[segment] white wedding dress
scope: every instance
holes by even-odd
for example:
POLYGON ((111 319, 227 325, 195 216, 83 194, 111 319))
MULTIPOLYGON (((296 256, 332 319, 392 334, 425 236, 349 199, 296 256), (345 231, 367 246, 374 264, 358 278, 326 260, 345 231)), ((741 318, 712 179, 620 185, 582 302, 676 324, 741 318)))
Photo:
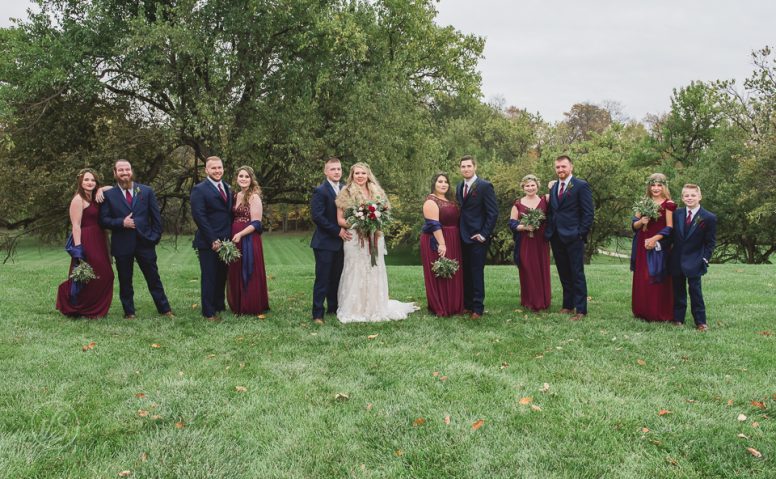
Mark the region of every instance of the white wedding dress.
POLYGON ((384 239, 381 235, 378 241, 377 264, 372 267, 368 243, 364 241, 363 248, 357 233, 351 228, 352 239, 344 243, 344 265, 338 291, 338 301, 337 318, 341 323, 362 322, 375 322, 405 319, 410 313, 419 309, 414 303, 406 303, 389 299, 387 275, 384 258, 386 251, 384 239))

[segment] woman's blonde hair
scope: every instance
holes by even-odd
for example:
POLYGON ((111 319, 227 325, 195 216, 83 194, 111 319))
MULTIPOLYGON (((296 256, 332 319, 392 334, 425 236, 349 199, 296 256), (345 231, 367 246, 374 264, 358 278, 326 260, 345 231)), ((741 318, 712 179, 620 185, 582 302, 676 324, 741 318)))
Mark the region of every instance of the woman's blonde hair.
POLYGON ((666 199, 671 200, 671 194, 668 185, 668 181, 666 175, 659 173, 654 173, 647 178, 646 194, 647 199, 652 197, 651 190, 651 186, 655 184, 661 184, 663 187, 663 195, 666 199))
POLYGON ((520 183, 521 189, 525 184, 530 182, 534 182, 537 186, 537 188, 540 187, 539 179, 534 175, 532 174, 527 174, 529 175, 525 175, 521 180, 520 183))
POLYGON ((346 185, 337 197, 336 204, 339 208, 345 209, 355 204, 359 204, 366 201, 360 187, 354 181, 355 168, 360 168, 366 171, 367 175, 367 181, 366 185, 370 195, 373 200, 380 199, 388 205, 388 199, 384 191, 377 180, 368 164, 361 162, 357 162, 350 167, 349 173, 346 185))
POLYGON ((252 167, 245 165, 238 167, 235 176, 234 185, 238 185, 237 180, 240 171, 244 171, 250 176, 251 182, 246 192, 243 196, 241 203, 243 205, 248 205, 251 197, 256 194, 261 198, 261 189, 259 185, 254 171, 252 167))

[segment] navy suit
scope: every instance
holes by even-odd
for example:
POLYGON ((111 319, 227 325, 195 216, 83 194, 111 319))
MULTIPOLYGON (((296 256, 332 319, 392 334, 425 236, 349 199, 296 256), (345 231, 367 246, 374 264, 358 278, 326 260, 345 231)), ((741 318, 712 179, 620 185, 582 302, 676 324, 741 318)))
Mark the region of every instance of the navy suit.
POLYGON ((472 184, 465 198, 463 193, 464 185, 463 181, 458 184, 456 192, 456 197, 460 207, 460 232, 462 243, 462 263, 464 283, 464 308, 478 314, 482 315, 484 311, 485 288, 484 283, 484 270, 488 248, 496 224, 498 213, 498 206, 494 189, 492 183, 478 177, 472 184), (478 233, 486 239, 483 243, 471 238, 478 233))
MULTIPOLYGON (((337 221, 336 193, 327 179, 322 184, 314 189, 310 207, 312 219, 316 226, 310 245, 314 249, 315 261, 315 279, 313 291, 313 299, 312 318, 323 318, 324 312, 324 299, 327 303, 329 313, 336 313, 338 305, 337 296, 339 283, 344 263, 343 242, 339 235, 341 229, 337 221)), ((340 182, 339 187, 344 187, 340 182)))
POLYGON ((206 317, 213 317, 217 312, 225 310, 225 289, 227 274, 227 265, 220 260, 217 253, 212 250, 212 243, 217 240, 226 240, 231 238, 232 208, 233 199, 229 186, 222 181, 226 198, 225 202, 218 190, 208 178, 193 187, 190 198, 190 204, 193 218, 198 228, 195 234, 193 245, 198 251, 201 275, 201 292, 202 314, 206 317))
POLYGON ((716 244, 716 228, 717 220, 715 215, 701 207, 698 211, 689 228, 685 224, 687 213, 687 209, 683 207, 676 210, 674 214, 674 225, 671 241, 673 245, 670 256, 669 267, 673 278, 674 300, 674 321, 683 323, 685 318, 687 303, 687 284, 689 288, 692 314, 696 325, 706 324, 705 304, 702 296, 701 277, 706 273, 708 264, 716 244))
POLYGON ((120 289, 120 298, 125 315, 135 315, 133 280, 134 264, 136 260, 144 277, 158 312, 164 314, 171 310, 158 271, 155 245, 159 243, 162 232, 162 224, 160 210, 153 190, 147 185, 134 183, 132 187, 133 196, 131 205, 127 200, 122 189, 117 186, 105 192, 105 199, 100 208, 100 225, 111 230, 111 254, 115 257, 120 289), (125 228, 122 221, 131 213, 136 228, 125 228))
POLYGON ((563 292, 563 309, 576 309, 577 314, 587 314, 587 292, 584 263, 585 242, 594 222, 594 206, 591 189, 587 182, 572 176, 567 185, 562 198, 558 197, 560 181, 556 183, 550 191, 546 222, 545 237, 550 242, 563 292))

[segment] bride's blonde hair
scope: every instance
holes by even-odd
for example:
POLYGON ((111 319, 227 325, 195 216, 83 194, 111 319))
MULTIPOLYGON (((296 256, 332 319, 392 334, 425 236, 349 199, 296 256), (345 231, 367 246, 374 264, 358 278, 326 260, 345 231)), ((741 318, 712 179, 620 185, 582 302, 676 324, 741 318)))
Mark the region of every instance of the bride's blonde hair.
POLYGON ((388 200, 387 196, 377 180, 368 164, 360 162, 351 165, 346 185, 337 197, 336 204, 339 208, 345 209, 355 204, 359 204, 366 201, 361 188, 354 181, 355 168, 360 168, 366 171, 367 175, 367 181, 366 185, 372 200, 380 199, 388 205, 388 200))

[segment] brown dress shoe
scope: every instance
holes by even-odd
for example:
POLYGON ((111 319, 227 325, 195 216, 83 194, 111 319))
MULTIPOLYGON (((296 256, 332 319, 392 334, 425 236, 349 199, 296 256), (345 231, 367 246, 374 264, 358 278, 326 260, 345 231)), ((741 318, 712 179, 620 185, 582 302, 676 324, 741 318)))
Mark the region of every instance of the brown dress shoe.
POLYGON ((220 322, 221 320, 221 318, 217 316, 212 316, 208 317, 205 317, 206 320, 210 322, 220 322))
POLYGON ((586 314, 582 313, 578 313, 568 318, 572 321, 577 321, 581 320, 585 318, 586 314))
POLYGON ((481 318, 482 316, 481 314, 474 312, 472 314, 471 312, 470 319, 473 320, 477 320, 481 318))
POLYGON ((709 328, 708 328, 707 324, 698 324, 696 327, 697 330, 703 332, 708 331, 709 328))
POLYGON ((136 315, 134 314, 126 314, 125 313, 124 318, 130 320, 136 319, 136 315))
POLYGON ((171 310, 161 314, 164 316, 170 318, 175 318, 175 315, 171 310))
POLYGON ((463 309, 462 314, 467 315, 471 315, 472 311, 469 309, 463 309))
POLYGON ((315 325, 321 326, 324 325, 324 320, 321 318, 316 318, 312 320, 315 325))
POLYGON ((563 308, 559 310, 560 315, 561 314, 574 314, 574 310, 572 309, 563 308))

